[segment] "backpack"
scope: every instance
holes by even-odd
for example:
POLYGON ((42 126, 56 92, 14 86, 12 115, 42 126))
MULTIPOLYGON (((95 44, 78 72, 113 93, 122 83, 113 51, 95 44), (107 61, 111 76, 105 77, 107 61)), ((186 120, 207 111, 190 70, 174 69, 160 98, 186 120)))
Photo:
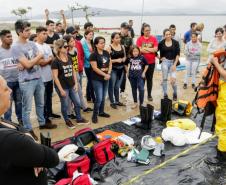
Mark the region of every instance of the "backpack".
POLYGON ((79 170, 77 171, 84 174, 88 174, 90 170, 90 160, 87 155, 82 155, 84 156, 81 156, 77 158, 73 161, 67 162, 66 164, 66 168, 68 176, 69 177, 73 177, 73 175, 74 171, 79 170))
POLYGON ((85 128, 80 130, 74 134, 74 140, 76 141, 74 141, 77 146, 83 147, 87 149, 91 148, 94 144, 98 143, 99 141, 96 135, 91 128, 85 128))
POLYGON ((57 152, 62 148, 65 146, 69 144, 73 144, 73 139, 71 138, 66 138, 66 139, 59 141, 55 142, 52 144, 51 145, 52 148, 57 152))
POLYGON ((114 153, 111 149, 112 145, 112 141, 111 143, 110 139, 106 139, 106 140, 100 142, 93 146, 92 150, 95 161, 100 165, 104 165, 108 162, 115 158, 115 154, 114 153))

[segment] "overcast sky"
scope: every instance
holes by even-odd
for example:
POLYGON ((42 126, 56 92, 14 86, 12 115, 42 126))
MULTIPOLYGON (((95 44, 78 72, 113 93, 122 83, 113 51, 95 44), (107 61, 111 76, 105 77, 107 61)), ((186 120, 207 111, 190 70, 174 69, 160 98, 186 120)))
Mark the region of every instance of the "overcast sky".
MULTIPOLYGON (((42 14, 43 10, 47 7, 50 11, 54 11, 58 10, 63 9, 65 10, 68 9, 68 5, 72 5, 74 1, 81 4, 94 7, 114 9, 141 12, 142 0, 75 0, 77 1, 69 0, 0 0, 1 11, 0 12, 0 17, 6 17, 11 16, 11 10, 20 7, 25 7, 32 6, 32 15, 42 14)), ((158 9, 173 9, 177 8, 184 9, 200 9, 204 10, 223 11, 226 13, 226 0, 144 0, 145 4, 144 11, 150 11, 158 9)))

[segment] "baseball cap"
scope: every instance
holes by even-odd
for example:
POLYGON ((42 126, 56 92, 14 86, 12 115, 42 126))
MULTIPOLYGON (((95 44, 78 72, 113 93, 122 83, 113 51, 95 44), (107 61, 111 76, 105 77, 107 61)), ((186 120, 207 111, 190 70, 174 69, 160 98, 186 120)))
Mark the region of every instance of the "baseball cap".
POLYGON ((121 25, 121 29, 122 28, 128 29, 129 28, 129 24, 127 22, 123 22, 121 25))
POLYGON ((74 34, 75 30, 76 31, 74 27, 72 26, 68 27, 66 30, 66 34, 74 34))

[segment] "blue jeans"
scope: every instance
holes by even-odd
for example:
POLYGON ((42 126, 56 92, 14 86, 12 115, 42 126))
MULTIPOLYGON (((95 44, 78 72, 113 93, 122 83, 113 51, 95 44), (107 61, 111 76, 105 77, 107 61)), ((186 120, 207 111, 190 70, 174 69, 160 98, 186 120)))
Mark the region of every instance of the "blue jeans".
POLYGON ((12 90, 11 97, 11 105, 7 112, 4 115, 4 119, 10 121, 11 121, 12 109, 12 103, 14 100, 15 107, 15 111, 17 118, 19 122, 22 121, 22 105, 21 92, 19 86, 19 82, 7 82, 8 87, 12 90))
POLYGON ((116 103, 120 102, 119 101, 119 91, 121 83, 122 83, 124 71, 124 68, 120 69, 112 69, 110 81, 109 79, 109 86, 108 91, 109 97, 111 104, 116 103))
POLYGON ((44 94, 45 88, 41 78, 39 79, 37 79, 24 82, 20 82, 19 84, 22 96, 22 119, 24 127, 26 130, 31 131, 32 129, 31 121, 30 119, 30 115, 32 108, 32 106, 33 96, 35 101, 36 112, 38 119, 39 124, 40 126, 45 125, 44 110, 44 94))
POLYGON ((69 120, 67 110, 68 112, 69 102, 70 102, 69 99, 71 100, 74 106, 74 109, 76 116, 77 121, 81 120, 81 115, 80 111, 81 105, 80 107, 80 102, 78 94, 75 90, 74 88, 66 89, 63 90, 66 92, 66 96, 65 97, 61 96, 61 94, 58 88, 56 86, 56 91, 60 99, 61 103, 61 112, 65 121, 65 122, 69 120))
POLYGON ((132 90, 132 92, 133 98, 135 103, 137 103, 137 89, 139 92, 139 97, 140 105, 142 105, 144 101, 144 87, 145 81, 142 77, 132 78, 131 77, 129 78, 132 90))
POLYGON ((171 60, 167 60, 167 59, 163 61, 161 65, 162 75, 163 80, 162 84, 163 90, 164 95, 167 95, 167 88, 168 74, 171 78, 171 84, 174 92, 172 93, 177 94, 176 76, 176 71, 172 72, 171 67, 172 69, 173 63, 173 61, 171 60))
MULTIPOLYGON (((79 97, 80 103, 80 105, 83 110, 87 108, 87 105, 83 96, 82 88, 81 88, 80 84, 79 80, 80 82, 80 74, 77 73, 77 79, 79 83, 78 84, 78 92, 77 92, 79 97)), ((68 106, 67 115, 71 115, 72 113, 72 107, 71 105, 72 103, 69 97, 68 102, 68 106)))
POLYGON ((79 73, 79 83, 82 89, 82 84, 83 72, 79 72, 78 75, 79 73))
POLYGON ((196 82, 196 76, 197 70, 199 63, 199 61, 187 61, 186 68, 186 73, 184 79, 184 83, 187 84, 188 84, 188 79, 191 73, 192 79, 192 84, 195 84, 196 82))
POLYGON ((103 113, 104 112, 105 100, 106 95, 108 87, 108 81, 104 81, 92 80, 92 82, 96 98, 94 105, 93 116, 94 117, 96 117, 99 113, 103 113))

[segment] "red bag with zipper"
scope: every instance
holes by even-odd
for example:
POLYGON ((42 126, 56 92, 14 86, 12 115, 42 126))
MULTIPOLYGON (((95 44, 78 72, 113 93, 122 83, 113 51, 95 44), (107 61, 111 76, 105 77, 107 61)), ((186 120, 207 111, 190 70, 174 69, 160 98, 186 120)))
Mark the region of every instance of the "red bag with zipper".
POLYGON ((79 173, 88 174, 90 170, 90 160, 87 155, 82 155, 84 156, 81 156, 77 158, 73 161, 68 162, 67 161, 66 166, 68 177, 73 177, 73 173, 77 170, 79 173))
POLYGON ((106 139, 106 140, 100 142, 93 146, 93 153, 95 160, 99 165, 103 165, 115 158, 115 155, 111 149, 112 145, 112 143, 110 139, 106 139))

